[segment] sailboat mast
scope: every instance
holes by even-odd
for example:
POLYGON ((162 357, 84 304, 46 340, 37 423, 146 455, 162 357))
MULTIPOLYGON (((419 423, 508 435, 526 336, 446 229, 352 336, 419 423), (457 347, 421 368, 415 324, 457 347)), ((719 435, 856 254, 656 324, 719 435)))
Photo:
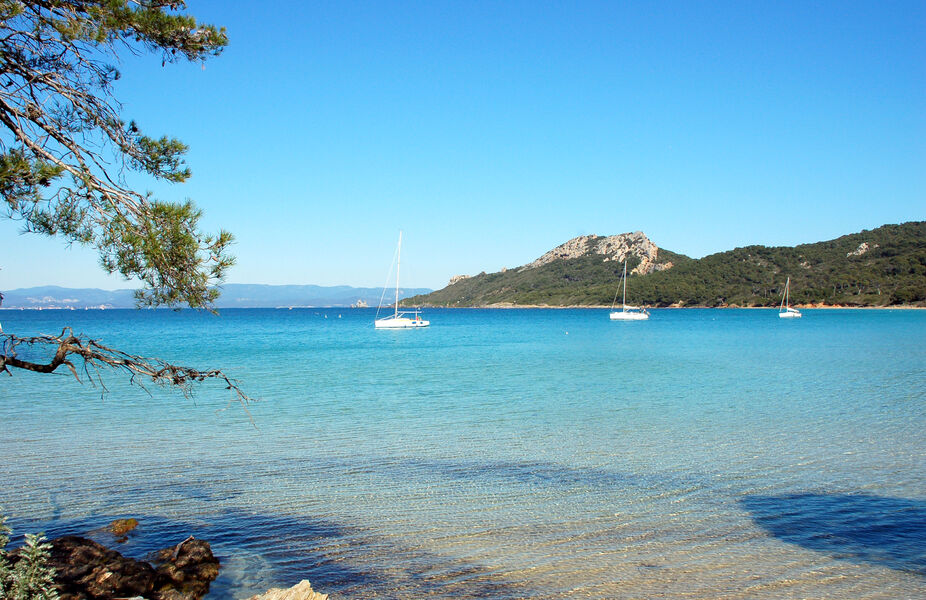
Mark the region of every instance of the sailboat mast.
POLYGON ((784 308, 788 302, 788 298, 790 278, 788 277, 786 282, 786 286, 783 294, 782 303, 780 307, 780 313, 784 308))
POLYGON ((626 261, 624 262, 623 281, 623 287, 622 306, 622 310, 626 312, 626 261))
POLYGON ((394 314, 396 319, 398 316, 399 288, 399 280, 401 257, 401 250, 402 232, 400 229, 399 237, 397 255, 396 283, 395 298, 395 310, 394 314))

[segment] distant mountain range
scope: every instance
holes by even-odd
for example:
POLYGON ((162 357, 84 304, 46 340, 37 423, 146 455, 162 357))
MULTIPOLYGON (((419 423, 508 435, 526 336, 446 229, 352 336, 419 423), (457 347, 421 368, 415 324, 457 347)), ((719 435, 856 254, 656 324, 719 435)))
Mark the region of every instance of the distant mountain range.
POLYGON ((446 288, 404 302, 409 305, 463 307, 486 306, 610 306, 614 300, 625 259, 628 267, 627 303, 651 306, 777 306, 787 278, 791 279, 790 296, 793 304, 859 306, 926 305, 926 220, 879 227, 827 241, 790 247, 748 246, 695 259, 659 248, 640 231, 605 237, 590 235, 572 239, 522 267, 472 276, 455 276, 446 288))
MULTIPOLYGON (((331 307, 344 307, 355 305, 378 306, 383 293, 382 288, 357 288, 349 286, 227 284, 222 287, 222 294, 216 304, 217 308, 331 307)), ((133 290, 127 289, 110 291, 98 289, 78 289, 53 286, 44 286, 3 291, 2 308, 131 308, 135 306, 133 290)), ((400 298, 430 293, 429 288, 400 288, 400 298)))

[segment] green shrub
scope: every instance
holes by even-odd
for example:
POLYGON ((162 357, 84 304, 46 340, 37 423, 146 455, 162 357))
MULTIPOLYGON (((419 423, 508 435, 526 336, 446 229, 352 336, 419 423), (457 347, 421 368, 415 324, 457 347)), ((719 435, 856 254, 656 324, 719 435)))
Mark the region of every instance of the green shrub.
POLYGON ((11 600, 55 600, 59 597, 54 584, 54 569, 48 565, 50 546, 43 534, 25 534, 25 546, 20 549, 18 561, 12 567, 5 548, 9 541, 9 535, 13 532, 6 524, 6 517, 0 514, 0 598, 11 600))

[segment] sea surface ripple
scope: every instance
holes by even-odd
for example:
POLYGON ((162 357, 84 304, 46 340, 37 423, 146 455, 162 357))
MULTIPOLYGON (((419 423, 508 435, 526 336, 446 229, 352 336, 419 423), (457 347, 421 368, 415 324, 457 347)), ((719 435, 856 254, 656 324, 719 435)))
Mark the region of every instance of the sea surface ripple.
POLYGON ((0 507, 19 536, 27 532, 88 535, 138 559, 192 535, 209 541, 223 565, 209 598, 240 598, 307 579, 334 599, 393 598, 655 598, 926 598, 926 310, 807 310, 799 322, 783 322, 770 310, 655 310, 647 323, 611 323, 605 310, 427 310, 432 327, 414 331, 376 331, 369 309, 225 310, 220 317, 192 311, 1 311, 5 331, 57 334, 67 324, 112 347, 201 368, 222 367, 260 401, 242 409, 220 385, 204 384, 189 398, 157 386, 142 390, 117 373, 103 374, 105 389, 65 374, 16 373, 0 382, 0 507), (142 524, 120 545, 101 529, 119 517, 137 517, 142 524))

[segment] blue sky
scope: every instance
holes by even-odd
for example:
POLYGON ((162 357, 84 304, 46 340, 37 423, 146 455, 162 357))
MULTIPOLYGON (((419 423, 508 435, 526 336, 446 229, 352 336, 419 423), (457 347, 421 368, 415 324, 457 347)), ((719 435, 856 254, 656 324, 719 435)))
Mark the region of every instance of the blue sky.
MULTIPOLYGON (((818 241, 886 224, 926 218, 926 5, 922 2, 361 2, 240 2, 189 0, 187 9, 201 21, 227 26, 231 44, 221 56, 206 63, 166 65, 152 56, 124 58, 117 92, 125 111, 151 135, 171 134, 189 144, 193 179, 178 186, 139 182, 165 200, 192 198, 205 212, 206 229, 229 228, 236 236, 237 263, 227 281, 245 283, 380 286, 386 279, 399 229, 404 230, 403 285, 441 288, 451 276, 522 265, 576 235, 643 231, 660 247, 697 257, 749 244, 788 245, 818 241)), ((15 222, 0 221, 0 290, 46 284, 114 289, 128 284, 102 272, 92 251, 20 234, 15 222)))

